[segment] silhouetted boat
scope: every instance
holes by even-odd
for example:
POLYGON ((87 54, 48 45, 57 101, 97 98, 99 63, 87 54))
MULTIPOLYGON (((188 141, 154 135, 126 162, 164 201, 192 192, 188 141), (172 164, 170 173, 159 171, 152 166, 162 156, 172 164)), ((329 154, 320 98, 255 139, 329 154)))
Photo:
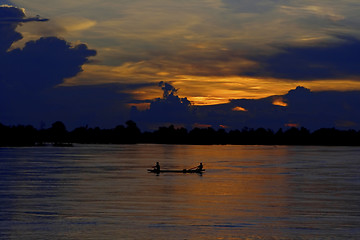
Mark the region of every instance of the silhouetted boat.
POLYGON ((175 170, 165 170, 167 169, 163 170, 149 169, 148 168, 148 172, 157 173, 200 173, 200 174, 204 172, 206 170, 204 169, 200 170, 196 169, 191 169, 175 170))
POLYGON ((58 147, 73 147, 73 144, 71 143, 53 143, 53 146, 58 147))

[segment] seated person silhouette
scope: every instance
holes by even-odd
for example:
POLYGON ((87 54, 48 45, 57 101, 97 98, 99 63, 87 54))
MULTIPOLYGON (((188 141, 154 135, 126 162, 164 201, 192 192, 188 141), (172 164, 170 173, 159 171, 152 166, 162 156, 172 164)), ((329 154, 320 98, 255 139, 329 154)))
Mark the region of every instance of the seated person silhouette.
POLYGON ((154 167, 153 165, 154 171, 159 172, 160 172, 160 167, 159 162, 156 162, 156 164, 154 167))

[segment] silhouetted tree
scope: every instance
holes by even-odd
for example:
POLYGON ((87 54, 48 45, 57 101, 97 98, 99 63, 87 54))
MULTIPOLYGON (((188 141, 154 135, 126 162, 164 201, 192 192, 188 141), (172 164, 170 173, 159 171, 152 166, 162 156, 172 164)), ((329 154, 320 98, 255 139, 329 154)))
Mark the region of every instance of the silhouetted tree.
POLYGON ((141 133, 140 129, 139 129, 134 121, 130 120, 129 119, 126 123, 127 127, 126 126, 125 132, 127 143, 135 143, 139 142, 141 133))
POLYGON ((25 126, 21 125, 9 127, 2 124, 0 124, 0 146, 31 146, 35 145, 36 139, 36 129, 33 127, 29 125, 25 126))
POLYGON ((48 139, 52 140, 50 141, 57 145, 58 144, 62 144, 66 142, 68 142, 67 133, 68 133, 67 131, 64 123, 60 121, 55 121, 57 122, 54 122, 48 132, 50 134, 50 138, 48 139))
POLYGON ((71 133, 71 138, 73 142, 90 143, 92 143, 90 137, 89 139, 88 128, 86 127, 81 127, 74 129, 71 133))
POLYGON ((255 129, 244 128, 241 130, 232 130, 228 132, 224 129, 215 130, 212 128, 194 128, 189 132, 184 128, 176 128, 172 125, 165 127, 159 127, 159 129, 153 132, 144 132, 143 134, 134 122, 130 120, 126 122, 126 127, 119 125, 112 129, 106 129, 82 127, 77 128, 69 133, 66 129, 64 123, 57 121, 48 129, 42 129, 38 130, 31 126, 6 126, 0 123, 0 146, 33 146, 48 142, 64 146, 64 143, 100 143, 105 144, 114 143, 118 144, 149 143, 186 144, 250 144, 273 145, 277 144, 284 145, 353 145, 360 146, 360 131, 350 130, 338 130, 334 128, 324 128, 316 130, 312 133, 307 129, 303 127, 299 128, 291 128, 284 131, 280 129, 275 133, 270 129, 259 128, 255 129))
POLYGON ((175 128, 173 124, 168 127, 159 127, 159 129, 153 132, 152 136, 152 140, 156 143, 160 143, 177 144, 182 144, 187 143, 187 130, 184 128, 175 128))

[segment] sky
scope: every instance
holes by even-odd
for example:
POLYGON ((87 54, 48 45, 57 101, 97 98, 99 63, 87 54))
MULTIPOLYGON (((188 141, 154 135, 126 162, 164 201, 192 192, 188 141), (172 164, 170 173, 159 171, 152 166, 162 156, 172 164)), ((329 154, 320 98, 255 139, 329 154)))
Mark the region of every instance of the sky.
POLYGON ((130 119, 134 120, 143 129, 153 129, 159 126, 172 124, 187 127, 208 127, 234 129, 262 127, 276 129, 294 126, 312 129, 327 127, 360 129, 360 41, 359 16, 360 2, 353 0, 328 0, 324 1, 304 0, 285 1, 281 0, 197 0, 150 0, 80 0, 76 1, 64 0, 51 1, 39 0, 0 0, 0 123, 12 125, 19 124, 31 124, 36 127, 50 126, 53 121, 61 120, 70 128, 86 126, 114 127, 130 119))

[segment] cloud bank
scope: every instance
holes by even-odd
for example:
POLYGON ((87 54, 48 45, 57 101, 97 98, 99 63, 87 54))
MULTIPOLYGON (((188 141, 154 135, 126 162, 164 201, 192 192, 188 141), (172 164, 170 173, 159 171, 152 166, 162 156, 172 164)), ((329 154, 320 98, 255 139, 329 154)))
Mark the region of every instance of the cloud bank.
POLYGON ((96 51, 88 48, 85 44, 74 45, 57 37, 43 37, 34 41, 30 41, 21 49, 8 50, 13 43, 21 39, 22 35, 16 31, 16 27, 26 18, 23 9, 7 6, 0 6, 0 33, 1 37, 0 43, 0 122, 7 124, 32 124, 39 127, 41 122, 49 124, 54 121, 61 120, 71 123, 70 127, 88 124, 112 124, 125 119, 121 119, 121 102, 126 95, 117 93, 118 86, 105 85, 94 87, 60 87, 66 78, 70 78, 82 72, 82 66, 89 62, 89 58, 96 55, 96 51))
POLYGON ((154 124, 171 123, 189 126, 197 125, 226 126, 230 128, 255 127, 279 127, 300 125, 311 128, 318 126, 359 126, 355 107, 350 100, 358 100, 355 90, 360 90, 358 65, 359 39, 357 1, 349 0, 320 2, 311 0, 301 1, 255 1, 211 0, 171 2, 166 0, 146 1, 125 1, 105 0, 75 1, 63 0, 52 2, 41 0, 24 1, 14 0, 20 5, 46 16, 56 16, 56 29, 49 28, 48 22, 42 23, 40 17, 27 17, 23 9, 6 6, 0 7, 0 58, 1 110, 0 121, 6 123, 32 123, 38 119, 85 119, 96 123, 107 122, 108 125, 127 120, 126 104, 147 104, 149 108, 145 111, 133 108, 132 114, 135 120, 154 124), (288 91, 301 85, 309 90, 299 88, 294 91, 288 91), (88 44, 73 44, 80 39, 88 44), (154 90, 159 81, 163 81, 159 89, 154 90), (20 40, 25 44, 17 49, 20 40), (342 93, 328 90, 348 91, 342 93))
POLYGON ((328 79, 350 79, 359 80, 360 74, 360 62, 359 58, 360 50, 360 40, 349 36, 338 36, 339 41, 332 43, 324 43, 320 45, 310 46, 293 46, 281 47, 280 52, 270 56, 254 59, 259 63, 260 68, 249 74, 255 76, 268 76, 276 78, 283 78, 293 80, 305 80, 328 79))
MULTIPOLYGON (((14 0, 17 4, 50 16, 57 28, 29 29, 25 23, 21 30, 29 39, 40 32, 50 32, 55 29, 66 39, 82 39, 97 50, 96 64, 84 66, 85 71, 65 81, 65 85, 94 85, 107 83, 128 85, 133 84, 155 86, 158 81, 172 82, 182 89, 182 94, 196 104, 215 103, 224 103, 229 98, 243 98, 247 97, 260 98, 274 94, 284 94, 290 89, 302 84, 312 90, 326 91, 337 88, 340 84, 332 80, 347 80, 347 89, 360 89, 358 83, 358 74, 355 69, 357 59, 348 59, 346 54, 356 54, 350 50, 356 47, 360 38, 358 4, 356 0, 327 1, 301 0, 289 1, 277 0, 243 1, 227 0, 172 1, 162 0, 148 1, 144 0, 128 1, 104 0, 77 1, 61 0, 54 2, 42 0, 14 0), (337 52, 343 52, 339 56, 346 59, 342 62, 336 59, 337 52), (287 85, 287 89, 274 86, 287 85)), ((152 96, 138 96, 138 92, 152 92, 150 88, 145 89, 134 89, 131 93, 141 100, 152 96)))
POLYGON ((222 104, 206 106, 194 106, 185 98, 178 97, 173 91, 175 88, 171 85, 167 83, 167 87, 163 87, 164 92, 163 97, 152 100, 149 109, 143 112, 133 108, 132 117, 143 129, 155 129, 158 127, 173 124, 190 128, 199 126, 206 127, 235 129, 250 128, 267 128, 275 130, 282 128, 297 127, 303 127, 313 130, 321 128, 356 129, 360 128, 360 114, 358 104, 360 100, 360 91, 344 92, 329 91, 325 92, 313 92, 306 88, 302 87, 298 87, 283 95, 276 95, 259 99, 234 99, 226 104, 222 104))

